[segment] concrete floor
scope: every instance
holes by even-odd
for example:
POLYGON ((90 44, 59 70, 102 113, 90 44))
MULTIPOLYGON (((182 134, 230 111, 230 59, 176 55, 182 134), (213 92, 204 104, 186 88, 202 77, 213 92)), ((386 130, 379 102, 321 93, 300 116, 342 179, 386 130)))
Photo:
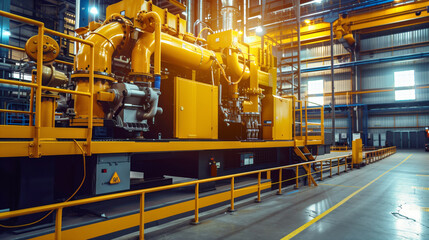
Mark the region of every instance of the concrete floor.
POLYGON ((297 229, 300 230, 293 239, 415 239, 429 239, 429 154, 422 151, 399 151, 394 155, 375 163, 332 178, 327 178, 316 187, 302 187, 297 191, 286 191, 282 196, 272 196, 258 204, 251 204, 238 209, 233 213, 228 213, 204 220, 199 225, 182 227, 156 236, 147 236, 151 239, 281 239, 297 229), (402 161, 410 156, 407 161, 402 161))

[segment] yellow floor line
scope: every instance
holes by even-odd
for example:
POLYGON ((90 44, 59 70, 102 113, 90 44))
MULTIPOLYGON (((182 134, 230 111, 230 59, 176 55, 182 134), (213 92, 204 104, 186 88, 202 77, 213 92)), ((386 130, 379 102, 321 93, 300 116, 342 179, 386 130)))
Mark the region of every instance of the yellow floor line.
POLYGON ((420 190, 429 190, 429 187, 421 187, 414 186, 411 188, 415 189, 420 190))
POLYGON ((335 186, 346 187, 357 188, 361 188, 358 186, 348 186, 344 185, 330 184, 319 183, 319 185, 335 186))
POLYGON ((429 207, 421 207, 422 211, 429 212, 429 207))
POLYGON ((429 177, 429 175, 418 174, 415 176, 428 177, 429 177))
POLYGON ((412 155, 411 153, 410 155, 398 164, 385 172, 364 186, 345 198, 341 201, 335 205, 305 224, 298 228, 281 239, 281 240, 285 240, 290 239, 298 234, 310 226, 324 217, 337 208, 342 205, 349 200, 354 196, 372 184, 383 176, 389 172, 402 164, 409 159, 412 155))

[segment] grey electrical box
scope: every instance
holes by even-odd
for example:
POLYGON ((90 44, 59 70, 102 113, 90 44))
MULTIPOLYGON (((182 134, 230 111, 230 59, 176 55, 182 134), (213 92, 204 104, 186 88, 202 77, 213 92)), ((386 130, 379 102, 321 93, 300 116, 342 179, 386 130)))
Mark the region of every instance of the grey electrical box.
POLYGON ((95 183, 94 190, 96 195, 109 193, 126 190, 130 190, 130 155, 126 154, 106 154, 104 155, 98 155, 97 158, 95 178, 96 178, 95 183))

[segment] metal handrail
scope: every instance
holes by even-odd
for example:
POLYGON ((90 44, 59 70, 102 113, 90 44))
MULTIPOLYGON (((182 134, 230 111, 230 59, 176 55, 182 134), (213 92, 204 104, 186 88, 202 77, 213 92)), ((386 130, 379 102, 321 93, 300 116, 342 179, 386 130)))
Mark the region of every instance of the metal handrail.
MULTIPOLYGON (((231 179, 231 194, 230 209, 234 211, 234 197, 235 191, 234 184, 235 178, 249 175, 258 174, 257 194, 259 202, 261 199, 261 174, 265 173, 269 174, 273 171, 279 171, 279 181, 271 184, 279 184, 278 194, 282 193, 282 183, 288 181, 295 179, 295 186, 298 187, 299 178, 307 176, 309 177, 316 173, 320 173, 321 180, 323 180, 323 173, 329 170, 329 176, 332 177, 332 169, 337 168, 337 174, 341 173, 339 168, 344 166, 344 171, 347 172, 348 164, 353 170, 353 163, 352 154, 351 154, 324 159, 277 167, 223 176, 206 179, 192 181, 165 186, 162 186, 148 189, 136 190, 125 192, 72 201, 59 203, 7 212, 0 213, 0 219, 10 218, 54 210, 56 210, 56 216, 55 231, 56 239, 61 239, 62 211, 64 208, 93 203, 103 201, 127 197, 140 195, 140 239, 144 239, 144 204, 145 194, 155 192, 173 189, 182 187, 195 185, 195 199, 194 222, 199 223, 199 185, 205 183, 222 180, 231 179), (295 177, 287 179, 282 179, 282 169, 295 168, 295 177), (302 166, 307 166, 310 171, 303 175, 298 175, 298 169, 302 166), (311 167, 312 163, 321 169, 312 172, 311 167), (338 163, 334 167, 332 164, 336 162, 338 163), (344 165, 340 163, 344 160, 344 165)), ((396 147, 381 149, 373 152, 380 152, 379 159, 386 157, 396 152, 396 147)), ((312 183, 309 180, 309 185, 312 183)))
MULTIPOLYGON (((33 142, 30 145, 29 157, 41 157, 40 147, 41 148, 41 107, 42 90, 48 90, 54 92, 68 93, 72 94, 88 96, 88 104, 89 108, 88 121, 88 129, 86 138, 86 142, 84 145, 87 155, 91 156, 91 145, 93 121, 93 99, 94 97, 92 93, 94 88, 94 43, 89 41, 45 28, 44 23, 7 12, 3 11, 0 11, 0 16, 6 17, 18 21, 37 26, 38 27, 37 44, 37 62, 36 60, 37 68, 36 79, 34 79, 34 74, 32 74, 32 83, 1 79, 0 78, 0 83, 31 87, 30 111, 28 113, 30 116, 30 123, 32 123, 33 114, 35 115, 34 134, 33 142), (90 49, 89 80, 88 92, 83 92, 42 86, 43 51, 43 38, 45 33, 53 35, 67 39, 84 44, 89 45, 90 49), (34 102, 34 89, 36 92, 35 105, 37 106, 34 113, 33 109, 34 102)), ((19 47, 10 46, 2 44, 0 47, 5 47, 11 49, 20 51, 19 47)))

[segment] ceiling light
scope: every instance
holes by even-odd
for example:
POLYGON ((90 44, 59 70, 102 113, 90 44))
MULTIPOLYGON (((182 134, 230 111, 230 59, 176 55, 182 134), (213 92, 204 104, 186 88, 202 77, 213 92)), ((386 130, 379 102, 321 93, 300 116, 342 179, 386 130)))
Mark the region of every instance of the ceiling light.
POLYGON ((241 30, 237 33, 240 35, 244 34, 243 33, 241 30))
POLYGON ((255 29, 256 34, 257 33, 259 33, 263 32, 263 28, 261 26, 257 26, 255 29))
POLYGON ((11 36, 11 32, 7 30, 4 30, 3 32, 3 36, 11 36))
POLYGON ((304 22, 307 24, 310 24, 312 22, 308 19, 307 18, 304 22))
POLYGON ((319 3, 323 2, 321 1, 323 0, 314 0, 314 2, 319 3))
POLYGON ((98 15, 98 9, 95 7, 93 7, 90 9, 90 13, 94 15, 98 15))
POLYGON ((183 10, 182 15, 187 16, 187 12, 185 10, 184 12, 183 10))

